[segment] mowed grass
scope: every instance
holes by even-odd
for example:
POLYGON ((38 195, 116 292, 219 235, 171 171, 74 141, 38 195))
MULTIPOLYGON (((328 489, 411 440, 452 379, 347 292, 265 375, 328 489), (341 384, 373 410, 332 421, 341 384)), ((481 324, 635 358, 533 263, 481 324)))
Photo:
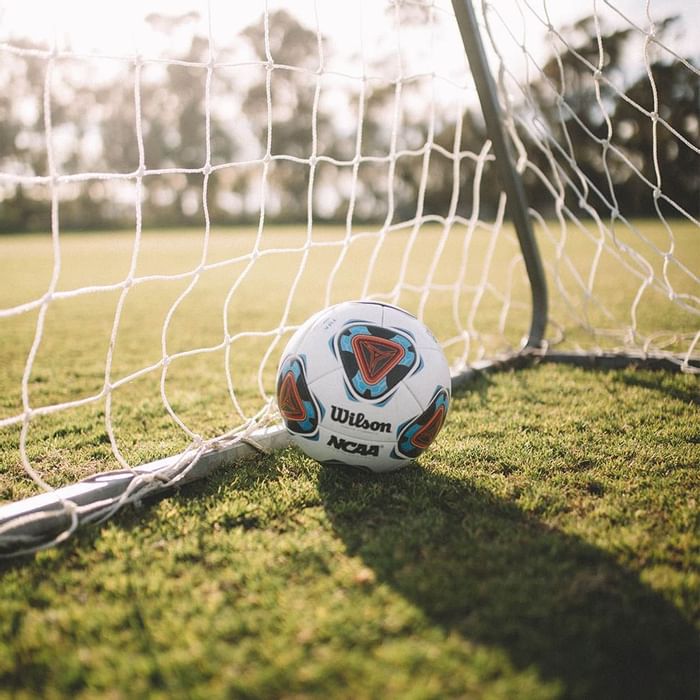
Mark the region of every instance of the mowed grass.
MULTIPOLYGON (((0 568, 0 697, 86 697, 598 698, 696 698, 699 686, 700 546, 698 514, 700 435, 698 379, 629 369, 602 373, 546 365, 523 371, 489 375, 454 397, 448 422, 437 443, 416 464, 392 475, 367 477, 322 468, 292 449, 223 469, 208 479, 119 514, 106 524, 86 529, 64 545, 0 568)), ((98 394, 105 379, 105 355, 120 290, 52 302, 28 387, 32 407, 98 394)), ((165 337, 168 354, 219 344, 227 311, 232 335, 246 324, 264 333, 277 326, 301 252, 290 268, 261 266, 227 309, 225 295, 245 261, 208 271, 174 313, 165 337)), ((165 394, 187 426, 207 437, 241 422, 226 388, 225 362, 230 362, 244 413, 260 405, 254 370, 276 336, 236 340, 231 357, 219 350, 175 359, 168 369, 165 394)), ((105 400, 32 421, 26 448, 32 463, 50 483, 59 484, 114 465, 105 428, 105 400)), ((162 407, 160 367, 114 392, 111 416, 119 447, 134 464, 184 448, 188 439, 162 407)), ((163 319, 192 277, 138 284, 128 292, 112 366, 116 379, 162 358, 163 319)), ((64 236, 60 290, 120 281, 127 275, 133 234, 64 236)), ((52 269, 45 236, 0 238, 2 307, 31 301, 45 293, 52 269)), ((22 410, 21 380, 39 312, 1 319, 0 420, 22 410)), ((136 276, 191 271, 201 253, 201 234, 183 232, 175 236, 146 234, 136 276)), ((20 426, 0 430, 0 494, 8 501, 34 492, 19 459, 20 426)), ((288 322, 297 324, 314 308, 337 249, 314 250, 288 322)), ((212 239, 209 261, 235 257, 249 246, 251 232, 220 231, 212 239)), ((359 272, 339 278, 335 296, 360 294, 363 281, 361 264, 375 241, 370 238, 345 262, 359 272)), ((303 239, 303 231, 279 230, 265 240, 272 248, 303 239)), ((408 271, 414 282, 426 277, 426 257, 419 247, 408 271)), ((396 269, 387 263, 371 287, 384 291, 395 283, 396 269)), ((286 333, 276 341, 262 379, 268 386, 286 333)), ((479 312, 481 324, 503 311, 496 300, 479 312)), ((458 258, 453 251, 441 273, 448 281, 458 258)), ((408 307, 420 300, 407 288, 401 301, 408 307)), ((402 242, 382 253, 395 263, 402 242)), ((431 298, 439 327, 442 297, 431 298)), ((324 232, 327 241, 343 238, 341 229, 324 232)), ((426 238, 426 250, 439 241, 439 229, 426 238)), ((515 323, 515 341, 528 319, 515 323)), ((511 247, 496 254, 511 260, 511 247)))

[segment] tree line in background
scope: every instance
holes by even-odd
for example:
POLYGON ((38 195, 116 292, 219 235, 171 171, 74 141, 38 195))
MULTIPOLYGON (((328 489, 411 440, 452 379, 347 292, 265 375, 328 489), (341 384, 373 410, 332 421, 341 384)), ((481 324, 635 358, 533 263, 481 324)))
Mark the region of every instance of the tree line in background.
MULTIPOLYGON (((662 190, 693 216, 700 214, 700 171, 697 154, 664 128, 657 128, 635 105, 652 111, 656 89, 660 115, 691 143, 698 143, 700 80, 679 60, 651 64, 652 81, 645 71, 634 78, 622 98, 603 80, 597 86, 581 57, 597 65, 599 49, 591 17, 568 28, 568 49, 551 58, 524 89, 522 103, 513 105, 526 122, 536 106, 557 142, 570 144, 579 172, 567 162, 566 154, 549 152, 519 129, 530 162, 523 179, 530 205, 545 215, 553 215, 555 198, 544 181, 553 182, 552 156, 579 191, 567 190, 566 204, 576 209, 581 191, 592 208, 610 212, 603 199, 639 217, 656 214, 652 188, 634 172, 634 168, 655 185, 657 168, 662 176, 662 190), (612 126, 612 143, 625 159, 595 142, 608 136, 607 114, 612 126), (554 98, 559 91, 573 111, 563 110, 554 98)), ((135 66, 92 83, 84 58, 57 60, 52 73, 51 116, 56 164, 62 173, 130 173, 139 165, 134 97, 135 66)), ((306 71, 273 70, 270 81, 271 123, 270 152, 305 159, 311 155, 315 136, 316 154, 348 162, 356 156, 357 118, 352 125, 346 116, 358 113, 359 91, 335 92, 314 111, 315 71, 318 66, 317 35, 288 13, 280 10, 269 17, 270 47, 276 65, 296 66, 306 71)), ((235 70, 218 69, 213 73, 208 124, 211 163, 240 163, 214 172, 208 180, 207 205, 211 220, 218 224, 257 222, 260 213, 262 158, 268 146, 268 93, 263 66, 256 66, 244 80, 235 70)), ((147 169, 201 169, 206 157, 205 69, 172 64, 146 64, 141 68, 140 93, 142 141, 147 169)), ((43 96, 47 62, 43 57, 3 52, 0 76, 0 172, 32 176, 48 173, 43 96)), ((358 168, 353 215, 355 221, 405 220, 415 215, 424 163, 420 148, 427 139, 426 124, 409 108, 402 110, 396 149, 405 153, 398 158, 391 178, 387 161, 365 161, 358 168), (394 192, 392 213, 387 211, 389 186, 394 192)), ((134 227, 134 179, 93 179, 60 184, 60 218, 63 229, 134 227)), ((143 222, 145 226, 202 225, 202 173, 168 172, 143 178, 143 222)), ((270 163, 265 195, 265 219, 282 222, 306 221, 309 166, 289 159, 270 163)), ((0 183, 0 232, 46 230, 49 221, 50 189, 48 185, 0 183)), ((453 152, 456 126, 437 116, 433 141, 439 148, 431 150, 422 213, 447 214, 453 194, 453 162, 440 151, 453 152)), ((371 82, 364 97, 361 155, 386 157, 391 140, 395 109, 395 85, 371 82)), ((323 221, 345 221, 354 180, 351 165, 337 167, 321 161, 314 172, 314 217, 323 221)), ((602 37, 606 55, 605 75, 621 78, 631 30, 615 30, 602 37)), ((459 149, 479 154, 487 135, 477 108, 464 112, 459 149)), ((495 212, 498 190, 493 167, 486 167, 481 184, 480 214, 483 219, 495 212)), ((476 162, 466 157, 459 168, 463 185, 457 212, 468 216, 472 209, 470 181, 476 162)), ((258 56, 265 56, 262 18, 238 35, 258 56)), ((207 61, 208 47, 205 37, 193 36, 184 61, 207 61)), ((404 100, 418 102, 427 83, 416 80, 404 85, 404 100)), ((659 34, 674 23, 673 17, 662 24, 659 34)))

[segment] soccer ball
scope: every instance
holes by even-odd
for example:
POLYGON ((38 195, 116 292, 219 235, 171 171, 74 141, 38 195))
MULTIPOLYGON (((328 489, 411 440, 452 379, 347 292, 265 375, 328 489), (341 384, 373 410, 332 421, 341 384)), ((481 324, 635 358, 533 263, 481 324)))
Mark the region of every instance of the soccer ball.
POLYGON ((296 331, 283 352, 277 376, 277 395, 279 410, 293 441, 309 456, 324 464, 359 467, 375 472, 393 471, 412 461, 428 447, 443 426, 450 400, 450 372, 445 356, 433 335, 420 321, 402 309, 382 303, 354 301, 332 306, 313 316, 296 331))

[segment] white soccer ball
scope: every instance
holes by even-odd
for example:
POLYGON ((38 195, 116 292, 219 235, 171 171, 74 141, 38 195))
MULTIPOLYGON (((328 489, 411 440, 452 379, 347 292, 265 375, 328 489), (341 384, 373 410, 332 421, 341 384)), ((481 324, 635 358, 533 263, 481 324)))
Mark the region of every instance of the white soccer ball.
POLYGON ((450 372, 444 353, 426 326, 404 310, 386 304, 371 302, 345 302, 317 313, 296 331, 283 352, 277 376, 277 395, 280 412, 293 441, 309 456, 324 464, 359 467, 375 472, 393 471, 412 461, 428 447, 443 426, 450 402, 450 372))

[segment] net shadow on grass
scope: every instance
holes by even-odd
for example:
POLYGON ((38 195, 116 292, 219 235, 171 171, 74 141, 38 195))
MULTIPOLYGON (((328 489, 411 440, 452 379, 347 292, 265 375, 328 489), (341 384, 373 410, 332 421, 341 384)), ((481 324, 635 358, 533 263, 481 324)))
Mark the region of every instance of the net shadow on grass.
POLYGON ((657 392, 663 394, 669 398, 700 407, 700 380, 694 380, 693 385, 686 388, 680 388, 663 381, 666 375, 662 373, 638 372, 629 372, 621 375, 618 381, 622 382, 627 387, 638 387, 643 389, 657 392))
POLYGON ((329 470, 321 471, 320 487, 323 503, 334 528, 351 555, 360 556, 381 580, 423 611, 433 623, 472 642, 502 648, 517 668, 535 667, 542 678, 561 682, 565 697, 648 698, 696 698, 700 646, 694 629, 669 602, 640 582, 636 574, 621 567, 608 554, 576 537, 555 530, 513 504, 465 481, 452 479, 418 468, 368 484, 329 470))

